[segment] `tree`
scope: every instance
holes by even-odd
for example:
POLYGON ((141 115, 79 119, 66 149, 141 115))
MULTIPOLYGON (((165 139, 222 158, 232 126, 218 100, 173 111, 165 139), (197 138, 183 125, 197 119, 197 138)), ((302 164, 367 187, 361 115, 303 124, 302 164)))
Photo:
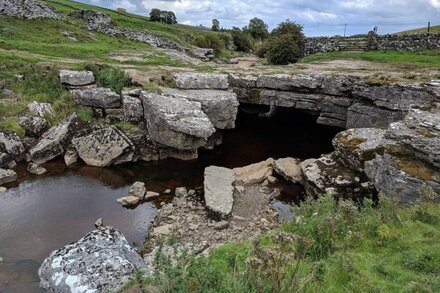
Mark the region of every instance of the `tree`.
POLYGON ((215 19, 213 19, 212 22, 212 30, 215 31, 219 31, 220 29, 220 24, 219 20, 215 19))
POLYGON ((251 19, 248 26, 245 28, 250 34, 254 39, 261 41, 267 38, 269 34, 268 27, 268 26, 263 20, 256 17, 252 19, 251 19))
POLYGON ((161 10, 157 9, 158 8, 153 8, 150 13, 150 20, 156 22, 157 22, 161 21, 161 17, 160 19, 161 14, 161 10))
POLYGON ((248 52, 252 51, 252 42, 250 36, 239 28, 235 27, 231 30, 231 35, 235 46, 237 51, 248 52))

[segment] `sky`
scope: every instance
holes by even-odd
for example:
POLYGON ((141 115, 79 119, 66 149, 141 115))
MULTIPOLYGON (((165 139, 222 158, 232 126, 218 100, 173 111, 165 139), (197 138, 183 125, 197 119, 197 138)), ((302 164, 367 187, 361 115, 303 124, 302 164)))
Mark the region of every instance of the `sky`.
POLYGON ((440 0, 330 0, 326 1, 308 0, 224 0, 220 1, 198 0, 76 0, 84 3, 88 3, 113 9, 121 7, 132 13, 144 15, 148 15, 152 8, 174 11, 180 24, 201 25, 211 27, 213 18, 219 19, 222 28, 241 27, 246 25, 252 17, 258 17, 263 19, 271 29, 284 20, 289 19, 303 25, 305 34, 309 36, 322 36, 343 35, 346 23, 346 35, 365 33, 377 26, 379 34, 391 33, 409 29, 427 26, 428 20, 433 25, 440 25, 440 0))

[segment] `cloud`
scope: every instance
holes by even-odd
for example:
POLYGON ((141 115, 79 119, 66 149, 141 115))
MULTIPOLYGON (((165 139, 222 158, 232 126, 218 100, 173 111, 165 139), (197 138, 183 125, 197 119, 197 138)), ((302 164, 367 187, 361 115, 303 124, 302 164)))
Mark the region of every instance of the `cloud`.
POLYGON ((304 26, 305 33, 310 36, 343 34, 345 24, 347 24, 347 34, 366 33, 375 26, 379 26, 379 33, 389 33, 419 27, 426 26, 429 20, 434 25, 439 23, 433 23, 440 20, 440 0, 329 0, 325 1, 317 0, 231 0, 121 0, 114 1, 97 0, 79 0, 77 1, 103 6, 114 9, 118 7, 122 7, 133 13, 148 15, 152 8, 174 11, 180 23, 210 26, 213 18, 219 19, 222 27, 229 28, 233 26, 242 27, 247 24, 250 19, 256 16, 264 19, 272 29, 279 23, 287 19, 293 20, 304 26))

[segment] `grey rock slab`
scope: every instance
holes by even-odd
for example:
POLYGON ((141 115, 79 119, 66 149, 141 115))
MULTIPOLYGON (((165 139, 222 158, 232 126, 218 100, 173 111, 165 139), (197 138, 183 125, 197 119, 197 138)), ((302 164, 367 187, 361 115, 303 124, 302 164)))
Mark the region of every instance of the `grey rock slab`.
POLYGON ((17 179, 17 174, 16 172, 12 170, 0 169, 0 185, 16 181, 17 179))
POLYGON ((130 187, 128 193, 129 196, 133 196, 137 197, 141 200, 143 200, 145 196, 146 192, 145 182, 135 181, 130 187))
POLYGON ((53 116, 55 115, 55 111, 53 109, 52 105, 49 103, 42 103, 34 101, 32 101, 27 105, 30 112, 37 116, 42 117, 47 116, 45 115, 53 116))
POLYGON ((280 175, 287 180, 294 183, 300 183, 302 180, 302 173, 300 165, 300 160, 298 159, 292 158, 288 157, 290 158, 282 158, 274 161, 273 166, 274 171, 278 174, 280 175))
POLYGON ((123 111, 124 120, 130 122, 139 122, 143 121, 144 115, 144 111, 141 100, 137 97, 135 97, 128 95, 123 95, 122 101, 123 111))
POLYGON ((202 73, 179 73, 174 76, 177 87, 181 89, 214 89, 227 90, 229 87, 229 79, 227 74, 202 73))
POLYGON ((121 101, 121 96, 108 88, 86 88, 82 89, 78 89, 72 91, 75 101, 79 104, 85 106, 101 108, 119 108, 122 106, 121 101))
POLYGON ((112 228, 100 228, 89 233, 79 240, 53 252, 46 258, 38 271, 40 279, 40 287, 50 292, 68 293, 73 292, 118 292, 130 278, 133 278, 136 271, 148 271, 147 267, 140 256, 130 245, 122 233, 112 228))
POLYGON ((204 176, 204 194, 206 207, 213 217, 219 219, 226 219, 231 216, 234 200, 233 196, 234 194, 234 189, 235 175, 233 170, 226 168, 214 166, 210 166, 205 169, 204 176))
POLYGON ((286 91, 302 89, 306 89, 310 90, 312 89, 316 89, 321 86, 319 80, 313 76, 300 74, 295 75, 279 74, 273 75, 262 75, 258 77, 257 83, 257 87, 262 88, 274 89, 279 90, 286 91))
POLYGON ((348 108, 346 129, 355 128, 387 127, 391 123, 403 119, 403 112, 384 109, 376 106, 365 105, 360 103, 356 103, 348 108))
POLYGON ((4 167, 12 161, 18 162, 24 159, 25 155, 25 148, 20 138, 17 134, 7 131, 0 131, 0 153, 2 154, 0 160, 0 167, 4 167))
POLYGON ((45 3, 40 1, 30 0, 0 0, 0 13, 19 18, 26 19, 46 18, 55 19, 62 19, 62 17, 56 10, 45 3))
POLYGON ((50 123, 45 119, 41 117, 20 117, 19 123, 20 125, 25 131, 26 136, 35 137, 33 138, 38 138, 46 131, 50 128, 50 123))
POLYGON ((91 84, 95 82, 95 78, 93 72, 89 71, 80 71, 64 70, 60 70, 59 74, 61 83, 66 85, 73 86, 83 86, 91 84))

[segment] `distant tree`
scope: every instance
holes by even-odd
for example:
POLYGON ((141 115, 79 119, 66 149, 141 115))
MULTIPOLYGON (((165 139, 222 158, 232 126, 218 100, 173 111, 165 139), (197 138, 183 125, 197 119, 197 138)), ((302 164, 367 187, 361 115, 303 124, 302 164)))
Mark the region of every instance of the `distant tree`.
POLYGON ((255 39, 259 41, 261 41, 265 39, 269 36, 268 25, 261 19, 256 17, 252 19, 251 19, 248 26, 243 30, 248 31, 251 36, 255 39))
POLYGON ((156 22, 162 21, 161 20, 161 10, 157 9, 158 8, 153 8, 150 13, 150 20, 156 22))
POLYGON ((219 20, 215 19, 213 19, 212 22, 212 30, 215 31, 219 31, 220 29, 220 24, 219 20))
POLYGON ((177 18, 174 12, 172 11, 168 11, 167 14, 167 19, 166 23, 169 24, 177 24, 177 18))

